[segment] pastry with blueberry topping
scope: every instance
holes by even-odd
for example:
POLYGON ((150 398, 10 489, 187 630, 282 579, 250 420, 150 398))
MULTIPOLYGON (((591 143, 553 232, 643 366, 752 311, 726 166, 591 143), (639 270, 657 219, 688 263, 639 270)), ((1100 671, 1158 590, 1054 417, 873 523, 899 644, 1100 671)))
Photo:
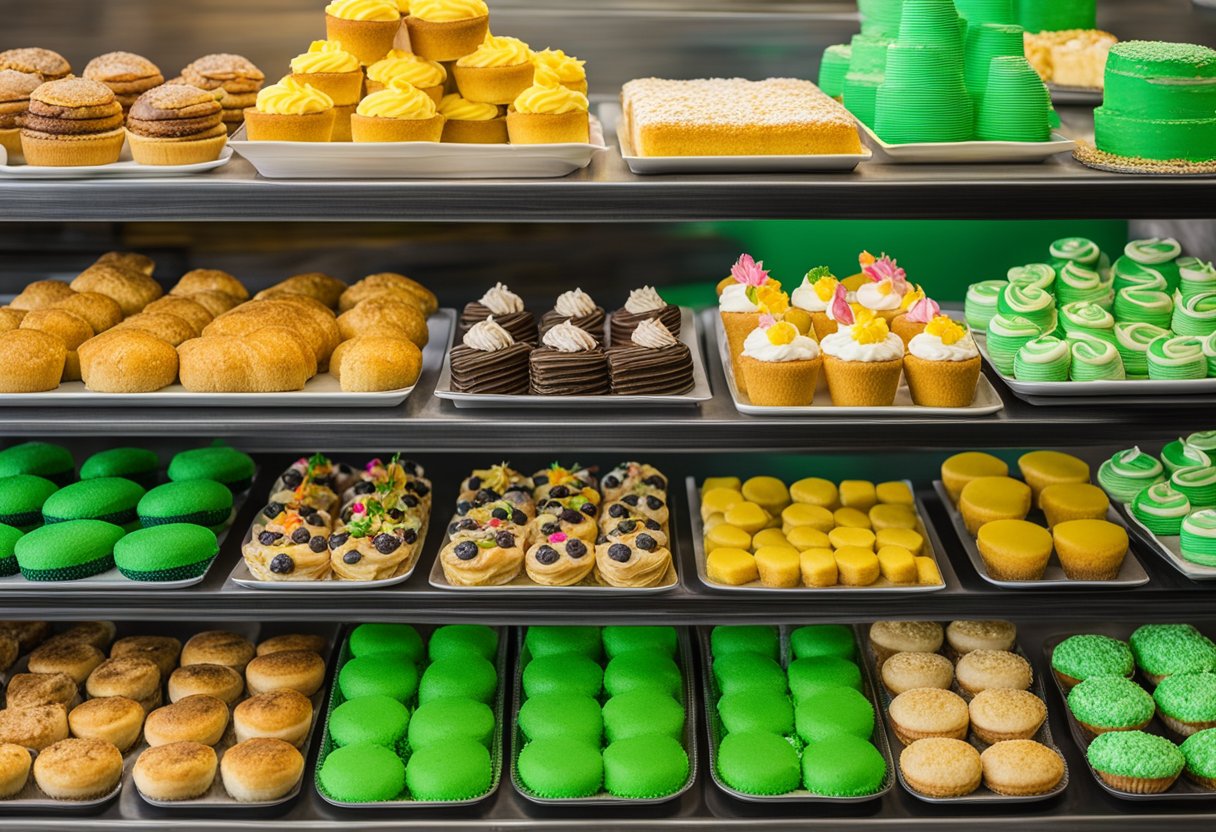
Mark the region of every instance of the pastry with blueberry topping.
POLYGON ((533 497, 538 501, 551 497, 562 499, 573 496, 581 492, 590 498, 590 492, 595 492, 596 502, 599 502, 596 477, 591 470, 578 464, 567 467, 555 462, 549 466, 535 473, 531 478, 533 485, 533 497))
POLYGON ((600 537, 596 539, 597 544, 605 542, 614 542, 633 543, 640 534, 646 534, 658 542, 660 546, 668 546, 669 538, 664 526, 653 519, 636 516, 631 516, 602 527, 600 537))
POLYGON ((272 487, 270 500, 275 502, 312 507, 332 514, 339 508, 341 488, 332 462, 319 453, 309 458, 302 458, 290 466, 276 481, 272 487))
POLYGON ((671 552, 664 546, 660 545, 657 538, 647 533, 639 533, 631 543, 608 540, 596 546, 596 576, 600 583, 617 587, 649 587, 662 583, 672 563, 671 552))
POLYGON ((413 493, 429 512, 431 505, 431 483, 425 477, 425 471, 422 466, 411 460, 400 459, 400 454, 395 454, 388 462, 376 457, 367 463, 352 486, 342 493, 343 504, 348 504, 359 498, 377 492, 380 487, 387 484, 391 491, 413 493))
POLYGON ((627 494, 655 494, 665 497, 668 485, 667 479, 658 469, 651 465, 629 460, 618 465, 604 477, 600 484, 602 494, 605 502, 615 502, 627 494))
POLYGON ((531 539, 538 540, 560 533, 573 538, 578 538, 588 543, 594 543, 598 534, 598 524, 595 516, 596 504, 580 495, 563 499, 552 498, 542 501, 538 506, 538 513, 531 526, 531 539))
POLYGON ((473 507, 487 504, 503 498, 508 494, 527 494, 530 498, 533 487, 532 481, 519 472, 510 467, 509 463, 503 462, 485 469, 474 470, 461 484, 457 509, 460 514, 460 502, 476 503, 473 507))
POLYGON ((523 535, 504 529, 486 529, 478 534, 456 541, 450 541, 440 551, 439 560, 447 581, 454 586, 473 586, 502 585, 510 582, 519 575, 523 565, 525 540, 523 535))
POLYGON ((525 559, 525 568, 528 576, 536 583, 547 586, 568 586, 580 583, 593 571, 596 561, 592 543, 559 531, 543 537, 528 549, 525 559))
POLYGON ((271 502, 259 514, 258 521, 264 521, 264 526, 255 521, 250 541, 243 547, 243 556, 250 573, 259 581, 307 581, 328 579, 331 569, 328 542, 330 535, 328 514, 310 508, 291 506, 271 502))
POLYGON ((665 493, 653 493, 645 494, 631 493, 623 496, 617 501, 606 505, 603 511, 605 524, 632 516, 638 516, 656 521, 666 529, 670 514, 665 493))
POLYGON ((402 574, 411 568, 425 538, 426 526, 425 517, 416 512, 403 510, 398 502, 390 497, 386 501, 377 493, 351 505, 350 521, 329 538, 330 559, 335 576, 340 579, 366 581, 388 579, 402 574))

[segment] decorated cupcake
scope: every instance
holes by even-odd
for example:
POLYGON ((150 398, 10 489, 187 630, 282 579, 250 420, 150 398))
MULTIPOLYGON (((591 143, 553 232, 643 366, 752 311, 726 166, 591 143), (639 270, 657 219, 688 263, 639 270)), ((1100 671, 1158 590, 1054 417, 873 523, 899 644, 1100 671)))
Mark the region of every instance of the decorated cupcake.
POLYGON ((647 285, 631 291, 623 307, 615 311, 609 316, 610 326, 610 341, 612 346, 620 346, 632 343, 632 333, 642 321, 656 319, 663 324, 668 331, 679 337, 682 324, 682 316, 679 307, 667 303, 652 286, 647 285))
POLYGON ((508 139, 505 117, 497 105, 468 101, 455 92, 442 97, 438 110, 445 118, 441 141, 448 143, 496 144, 506 143, 508 139))
POLYGON ((1195 295, 1211 292, 1216 292, 1216 269, 1211 262, 1205 262, 1194 257, 1184 257, 1177 261, 1180 272, 1179 292, 1183 301, 1195 295))
POLYGON ((630 345, 613 347, 607 351, 611 393, 621 395, 679 395, 693 388, 693 366, 690 348, 679 340, 656 318, 640 322, 633 332, 630 345))
POLYGON ((563 143, 585 143, 590 141, 588 109, 589 105, 586 96, 562 85, 556 73, 546 65, 533 68, 533 84, 518 94, 509 107, 507 115, 507 129, 512 144, 563 143))
POLYGON ((1097 475, 1097 481, 1110 497, 1120 503, 1131 503, 1139 493, 1149 486, 1162 482, 1164 478, 1164 470, 1161 462, 1151 455, 1143 453, 1137 446, 1130 449, 1119 451, 1100 465, 1097 475))
POLYGON ((1027 265, 1013 267, 1008 270, 1007 277, 1009 283, 1024 286, 1031 286, 1051 292, 1056 278, 1056 271, 1051 265, 1044 263, 1032 263, 1027 265))
POLYGON ((348 52, 356 56, 363 66, 371 65, 385 56, 391 49, 401 26, 402 17, 395 0, 333 0, 325 7, 326 17, 327 40, 340 42, 348 52))
POLYGON ((901 312, 891 323, 891 328, 903 341, 906 347, 915 336, 923 332, 929 323, 942 312, 939 304, 924 295, 923 291, 916 289, 904 296, 905 301, 911 299, 911 303, 903 305, 906 311, 901 312))
POLYGON ((829 316, 829 309, 836 294, 836 288, 839 282, 827 266, 820 266, 811 269, 807 272, 801 284, 790 294, 790 306, 810 313, 813 330, 817 341, 836 331, 836 323, 829 316))
POLYGON ((360 101, 351 121, 352 137, 355 142, 440 142, 445 118, 438 112, 434 99, 402 78, 397 78, 385 89, 369 95, 360 101))
POLYGON ((508 104, 532 84, 534 71, 531 48, 518 38, 489 35, 475 51, 458 59, 455 63, 453 71, 458 90, 463 97, 471 101, 494 104, 508 104))
POLYGON ((292 79, 324 92, 334 102, 335 122, 332 141, 351 141, 350 119, 361 96, 364 77, 362 68, 357 57, 344 49, 341 43, 336 41, 314 41, 307 52, 297 56, 291 62, 292 79))
POLYGON ((428 95, 438 104, 441 100, 444 86, 448 76, 447 71, 441 63, 428 60, 410 52, 394 49, 383 58, 367 68, 367 93, 373 93, 384 89, 395 79, 402 78, 428 95))
POLYGON ((759 315, 759 325, 745 339, 740 361, 747 386, 748 395, 753 404, 764 406, 806 406, 812 403, 823 361, 816 341, 799 333, 794 325, 786 321, 777 322, 772 314, 759 315))
POLYGON ((885 320, 888 324, 900 313, 902 296, 911 288, 906 279, 906 272, 898 266, 896 261, 884 254, 878 260, 867 252, 863 252, 859 258, 862 268, 862 273, 870 280, 857 288, 857 303, 885 320))
POLYGON ((759 316, 764 313, 775 315, 783 313, 788 305, 778 283, 770 278, 768 271, 763 269, 763 261, 755 261, 749 254, 742 254, 739 259, 731 268, 731 274, 735 282, 724 287, 719 297, 719 310, 735 383, 740 392, 746 392, 746 382, 742 368, 741 358, 744 342, 758 324, 759 316))
POLYGON ((524 306, 523 300, 500 281, 485 293, 480 300, 466 305, 462 312, 459 323, 460 333, 467 332, 473 325, 493 315, 497 324, 507 330, 516 341, 532 344, 537 342, 537 330, 535 318, 524 306))
POLYGON ((855 314, 845 301, 845 288, 840 286, 833 304, 834 317, 841 328, 821 342, 828 387, 835 406, 890 406, 894 401, 903 366, 904 348, 902 340, 889 330, 885 319, 872 315, 863 308, 855 314))
POLYGON ((133 158, 142 164, 170 165, 200 163, 217 159, 227 142, 227 132, 222 122, 222 109, 216 92, 202 90, 185 85, 173 84, 160 86, 141 95, 130 109, 127 121, 127 137, 133 158))
POLYGON ((534 66, 545 66, 554 71, 562 85, 572 90, 586 95, 588 90, 587 82, 584 67, 585 61, 567 55, 560 49, 548 49, 533 52, 532 59, 534 66))
POLYGON ((540 331, 542 335, 554 326, 568 321, 590 334, 602 345, 604 338, 605 311, 591 297, 579 288, 567 291, 558 296, 553 309, 543 314, 540 323, 540 331))
POLYGON ((409 15, 405 18, 413 51, 421 56, 433 61, 454 61, 475 51, 488 35, 488 8, 483 0, 411 0, 409 15))
POLYGON ((1108 308, 1113 304, 1113 286, 1105 281, 1098 270, 1070 261, 1059 271, 1055 286, 1055 293, 1058 305, 1062 307, 1075 302, 1086 301, 1093 302, 1108 308))
POLYGON ((1180 530, 1180 546, 1183 557, 1192 562, 1208 566, 1216 566, 1216 508, 1207 507, 1194 511, 1183 520, 1180 530))
POLYGON ((1180 272, 1177 260, 1181 253, 1181 247, 1177 240, 1172 238, 1149 238, 1127 242, 1123 254, 1115 264, 1130 261, 1160 273, 1166 282, 1165 291, 1172 293, 1178 288, 1180 280, 1180 272))
POLYGON ((1160 456, 1168 475, 1180 469, 1194 467, 1211 467, 1213 463, 1212 455, 1202 447, 1189 441, 1189 437, 1185 439, 1181 437, 1166 444, 1163 448, 1160 456))
POLYGON ((1124 364, 1126 377, 1133 379, 1141 379, 1148 378, 1148 351, 1151 344, 1161 338, 1168 337, 1169 333, 1167 329, 1147 323, 1137 322, 1129 323, 1121 322, 1114 325, 1115 346, 1124 364))
POLYGON ((263 88, 257 95, 255 106, 245 111, 245 123, 248 139, 252 141, 286 141, 331 142, 336 117, 333 101, 326 93, 287 76, 276 84, 263 88))
POLYGON ((1192 295, 1175 303, 1170 327, 1177 335, 1193 335, 1206 338, 1216 332, 1216 290, 1192 295))
POLYGON ((974 399, 981 363, 979 352, 966 328, 944 315, 937 315, 921 332, 910 340, 903 361, 903 367, 914 404, 932 407, 967 407, 974 399))
POLYGON ((1071 354, 1070 379, 1074 381, 1093 381, 1122 380, 1126 378, 1125 370, 1119 353, 1111 342, 1083 333, 1074 333, 1074 338, 1069 339, 1071 354), (1076 339, 1075 335, 1083 336, 1076 339))
POLYGON ((1170 326, 1174 304, 1172 299, 1168 293, 1160 289, 1133 287, 1117 290, 1113 310, 1115 318, 1121 322, 1142 322, 1165 328, 1170 326))
POLYGON ((532 395, 601 395, 609 392, 608 368, 606 355, 596 340, 588 333, 567 321, 552 328, 543 336, 541 346, 531 352, 529 363, 532 395))
POLYGON ((463 336, 461 343, 453 347, 449 356, 452 389, 457 392, 512 395, 525 395, 529 388, 528 360, 532 349, 529 344, 516 341, 511 334, 497 323, 491 315, 471 327, 463 336))
POLYGON ((1045 332, 1052 332, 1057 326, 1056 298, 1050 291, 1034 285, 1010 282, 998 296, 997 312, 1009 316, 1019 316, 1029 320, 1045 332))
POLYGON ((1077 301, 1063 306, 1060 311, 1059 324, 1067 340, 1076 341, 1078 335, 1083 333, 1114 344, 1115 338, 1114 332, 1115 318, 1108 310, 1098 303, 1090 301, 1077 301))

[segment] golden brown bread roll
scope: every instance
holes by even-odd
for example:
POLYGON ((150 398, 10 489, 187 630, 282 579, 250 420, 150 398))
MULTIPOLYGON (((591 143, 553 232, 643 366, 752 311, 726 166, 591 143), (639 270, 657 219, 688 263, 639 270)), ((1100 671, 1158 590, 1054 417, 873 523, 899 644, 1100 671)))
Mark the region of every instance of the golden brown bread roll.
POLYGON ((150 276, 154 273, 155 263, 152 259, 142 254, 131 252, 119 252, 111 251, 100 256, 95 262, 97 264, 110 265, 150 276))
POLYGON ((0 332, 10 331, 19 328, 22 319, 24 315, 15 310, 7 308, 0 308, 0 332))
POLYGON ((239 305, 242 301, 236 297, 220 291, 210 290, 176 296, 186 298, 195 302, 202 306, 214 317, 222 314, 239 305))
POLYGON ((338 319, 338 327, 343 340, 364 336, 376 335, 407 338, 420 348, 425 346, 429 339, 426 317, 418 307, 394 298, 380 296, 362 302, 352 309, 341 314, 338 319))
POLYGON ((77 315, 62 309, 52 308, 31 310, 22 320, 20 328, 44 332, 63 340, 66 350, 75 350, 85 341, 95 334, 92 328, 86 320, 77 315))
POLYGON ((438 302, 436 296, 422 284, 404 275, 388 272, 384 272, 366 276, 345 291, 339 301, 339 310, 344 312, 352 308, 360 302, 383 291, 392 291, 406 294, 414 298, 424 313, 429 315, 438 309, 438 302))
POLYGON ((0 393, 23 393, 49 391, 58 387, 66 364, 67 350, 60 338, 37 330, 18 329, 0 333, 0 393))
POLYGON ((147 332, 132 328, 115 328, 85 342, 79 350, 81 376, 87 388, 98 392, 125 393, 152 392, 173 384, 178 374, 178 354, 173 345, 147 332))
POLYGON ((363 336, 344 341, 332 356, 330 372, 339 380, 342 390, 348 392, 374 392, 400 389, 413 386, 420 375, 423 355, 417 346, 404 338, 381 336, 363 336))
POLYGON ((187 296, 166 295, 151 303, 144 309, 144 313, 166 313, 175 315, 189 322, 197 334, 201 334, 202 329, 214 318, 214 314, 206 307, 187 296))
POLYGON ((108 296, 94 292, 79 292, 67 297, 53 305, 53 309, 61 309, 76 315, 88 322, 95 333, 100 333, 123 321, 123 312, 118 303, 108 296))
POLYGON ((175 347, 185 341, 198 336, 202 333, 187 320, 174 314, 166 312, 149 312, 145 311, 125 319, 113 329, 120 330, 134 329, 146 332, 169 343, 175 347))
POLYGON ((0 743, 12 743, 40 751, 68 737, 69 731, 66 709, 61 705, 55 704, 30 708, 0 710, 0 743))
POLYGON ((43 280, 28 284, 13 300, 10 304, 11 308, 28 311, 52 306, 76 293, 67 282, 57 280, 43 280))
POLYGON ((315 355, 293 330, 282 327, 267 327, 239 336, 227 335, 207 335, 185 342, 178 347, 180 381, 185 389, 194 392, 280 392, 300 389, 317 371, 315 355))
POLYGON ((208 269, 194 269, 184 274, 170 291, 170 294, 188 296, 199 292, 210 291, 219 291, 243 301, 249 298, 249 293, 245 286, 234 276, 222 270, 208 269))
POLYGON ((304 295, 315 299, 329 308, 336 308, 343 293, 348 288, 347 283, 319 271, 294 275, 259 292, 253 299, 258 300, 290 294, 304 295))
POLYGON ((124 315, 130 316, 139 312, 149 303, 164 294, 163 288, 151 277, 146 274, 129 270, 106 264, 95 264, 84 271, 73 280, 70 285, 72 289, 78 292, 96 292, 110 297, 120 305, 124 315))
POLYGON ((290 329, 306 342, 313 352, 318 366, 326 366, 330 356, 340 340, 337 324, 331 312, 312 299, 297 295, 246 303, 216 318, 204 329, 203 334, 209 336, 242 336, 267 327, 280 327, 290 329))

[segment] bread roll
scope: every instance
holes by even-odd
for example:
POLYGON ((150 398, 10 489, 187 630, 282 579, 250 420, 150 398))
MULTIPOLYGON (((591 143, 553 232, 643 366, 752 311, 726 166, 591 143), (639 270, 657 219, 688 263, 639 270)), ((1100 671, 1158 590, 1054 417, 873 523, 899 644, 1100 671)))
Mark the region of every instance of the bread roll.
POLYGON ((5 706, 14 709, 59 705, 69 708, 79 700, 79 685, 69 674, 61 672, 54 673, 24 673, 16 674, 11 677, 5 690, 5 706))
POLYGON ((116 252, 112 251, 101 255, 94 264, 110 265, 149 276, 153 275, 155 268, 155 262, 145 255, 132 252, 116 252))
POLYGON ((184 741, 196 742, 211 746, 219 742, 228 726, 229 712, 227 704, 212 696, 200 694, 185 697, 173 703, 159 708, 148 714, 144 724, 144 740, 152 746, 184 741))
POLYGON ((47 705, 39 707, 17 709, 9 708, 0 711, 0 743, 12 743, 40 751, 68 737, 67 710, 61 705, 47 705))
POLYGON ((114 623, 110 621, 86 621, 76 623, 69 628, 49 639, 47 643, 79 642, 91 645, 102 651, 108 650, 116 635, 117 629, 114 623))
POLYGON ((51 307, 74 294, 75 290, 66 282, 58 280, 43 280, 30 283, 11 301, 10 305, 13 309, 29 311, 51 307))
POLYGON ((348 288, 346 283, 329 275, 317 271, 294 275, 258 293, 254 298, 256 300, 281 297, 286 294, 304 295, 315 299, 331 309, 336 308, 343 293, 348 288))
POLYGON ((21 652, 27 652, 48 638, 50 634, 50 626, 48 622, 33 620, 11 620, 7 621, 0 621, 0 629, 10 634, 18 640, 21 652))
POLYGON ((244 304, 214 319, 203 331, 204 336, 244 336, 269 327, 284 327, 290 329, 312 349, 318 366, 325 366, 340 340, 338 328, 331 312, 317 302, 300 295, 286 295, 278 299, 257 301, 244 304))
POLYGON ((148 304, 163 294, 163 288, 151 277, 141 272, 137 272, 106 264, 95 264, 84 271, 73 280, 70 285, 72 289, 78 292, 96 292, 110 297, 120 305, 124 315, 130 316, 140 312, 148 304))
POLYGON ((429 339, 426 316, 418 307, 392 297, 380 295, 364 301, 338 317, 338 327, 343 340, 370 335, 403 336, 421 348, 425 346, 429 339))
POLYGON ((183 297, 201 305, 214 317, 219 315, 239 305, 242 301, 238 298, 221 291, 209 290, 174 296, 183 297))
POLYGON ((167 679, 172 671, 177 667, 182 645, 177 638, 165 636, 130 636, 114 642, 110 650, 110 657, 138 656, 149 659, 157 665, 163 679, 167 679))
POLYGON ((213 664, 197 664, 175 669, 169 677, 168 694, 170 702, 175 703, 187 697, 195 695, 209 695, 230 706, 240 698, 244 691, 244 680, 241 674, 230 667, 213 664))
POLYGON ((101 797, 113 791, 121 778, 123 764, 122 755, 114 745, 100 740, 79 738, 61 740, 41 752, 34 761, 33 770, 36 783, 49 797, 64 800, 84 800, 101 797))
POLYGON ((438 301, 434 293, 413 279, 397 273, 385 272, 366 276, 345 291, 339 301, 339 310, 345 312, 364 300, 383 292, 393 292, 411 299, 427 315, 434 313, 438 308, 438 301))
POLYGON ((315 355, 293 330, 281 327, 268 327, 237 338, 227 335, 204 336, 186 342, 178 347, 180 381, 185 389, 195 392, 277 392, 301 389, 317 370, 315 355))
POLYGON ((132 777, 139 792, 146 798, 159 801, 185 800, 200 797, 208 791, 214 781, 218 765, 216 752, 210 746, 196 742, 182 741, 148 748, 141 752, 132 769, 132 777))
POLYGON ((20 328, 20 323, 24 316, 22 312, 5 307, 0 307, 0 332, 5 332, 14 330, 20 328))
POLYGON ((83 684, 92 671, 104 661, 104 654, 91 644, 81 641, 62 640, 47 642, 32 652, 28 658, 28 670, 34 673, 66 673, 78 684, 83 684))
POLYGON ((413 386, 418 380, 422 367, 422 354, 418 347, 409 341, 399 337, 366 336, 344 341, 335 352, 331 364, 331 373, 339 380, 342 390, 348 392, 372 392, 402 389, 413 386))
POLYGON ((179 663, 184 667, 196 664, 217 664, 230 667, 239 672, 243 672, 246 666, 255 654, 254 646, 249 640, 240 634, 227 631, 215 630, 201 632, 190 638, 183 646, 179 663))
POLYGON ((30 311, 22 320, 20 328, 44 332, 62 339, 67 350, 76 350, 85 341, 92 337, 95 333, 87 321, 79 316, 66 310, 52 307, 30 311))
POLYGON ((271 637, 258 642, 256 649, 256 656, 262 656, 277 652, 299 650, 309 650, 319 654, 323 654, 328 645, 328 641, 325 637, 315 634, 291 633, 271 637))
POLYGON ((304 759, 298 750, 288 742, 271 738, 255 738, 240 743, 227 750, 221 761, 221 772, 224 786, 231 797, 241 802, 274 800, 289 793, 300 780, 303 773, 304 759))
POLYGON ((136 701, 147 710, 157 707, 161 701, 161 675, 158 666, 149 659, 138 656, 124 656, 105 660, 90 673, 86 681, 85 690, 91 698, 125 696, 136 701))
POLYGON ((295 690, 307 696, 314 694, 323 685, 325 674, 325 663, 317 653, 305 650, 279 652, 253 658, 245 669, 247 690, 252 695, 285 689, 295 690))
POLYGON ((202 329, 216 316, 204 306, 187 296, 167 295, 158 299, 145 307, 144 313, 162 312, 174 315, 187 321, 193 328, 196 335, 201 333, 202 329))
POLYGON ((61 338, 36 330, 16 329, 0 333, 0 393, 27 393, 49 391, 58 387, 66 365, 67 349, 61 338))
POLYGON ((126 319, 114 329, 134 329, 146 332, 166 341, 175 347, 186 341, 199 335, 200 331, 187 320, 171 313, 163 312, 142 312, 126 319))
POLYGON ((9 632, 0 630, 0 672, 6 671, 14 664, 20 653, 20 644, 16 636, 9 632))
POLYGON ((299 747, 306 739, 311 728, 313 712, 312 704, 307 696, 295 690, 283 689, 250 697, 237 705, 232 713, 232 720, 237 742, 255 738, 275 738, 299 747))
POLYGON ((55 304, 50 308, 63 310, 78 316, 88 322, 94 333, 101 333, 122 321, 123 313, 118 303, 108 296, 94 292, 82 292, 71 295, 55 304))
POLYGON ((194 269, 184 274, 170 291, 170 294, 187 296, 200 292, 219 291, 240 301, 249 299, 249 293, 245 286, 234 276, 222 270, 208 269, 194 269))
POLYGON ((27 783, 32 764, 32 757, 29 750, 16 744, 8 743, 0 745, 0 798, 7 798, 15 796, 22 791, 27 783))
POLYGON ((145 718, 145 708, 138 702, 123 695, 90 699, 72 709, 68 714, 69 728, 73 736, 101 740, 112 743, 123 753, 134 745, 142 730, 145 718))
POLYGON ((178 376, 178 351, 168 342, 137 328, 124 328, 120 325, 82 344, 79 351, 81 375, 86 387, 97 392, 122 393, 152 392, 173 384, 178 376))

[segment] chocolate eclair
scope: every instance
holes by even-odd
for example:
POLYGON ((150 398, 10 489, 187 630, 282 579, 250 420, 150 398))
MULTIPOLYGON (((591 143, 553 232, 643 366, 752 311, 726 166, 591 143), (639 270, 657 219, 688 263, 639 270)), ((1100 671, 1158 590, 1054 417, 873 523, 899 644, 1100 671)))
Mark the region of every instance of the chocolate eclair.
POLYGON ((599 306, 580 287, 560 294, 555 303, 554 308, 543 315, 540 324, 540 332, 543 336, 548 330, 561 323, 568 321, 592 335, 602 346, 604 339, 605 311, 599 306))
POLYGON ((215 92, 184 85, 163 85, 150 90, 139 97, 131 108, 126 122, 133 158, 142 164, 165 165, 198 163, 216 160, 227 141, 227 132, 222 122, 222 107, 215 92))
POLYGON ((568 321, 551 328, 542 339, 543 345, 531 352, 530 361, 531 392, 535 395, 601 395, 609 392, 607 360, 604 352, 592 336, 568 321))
POLYGON ((681 331, 682 317, 679 307, 666 303, 652 286, 644 286, 639 289, 632 290, 624 306, 610 315, 610 342, 613 347, 629 344, 634 330, 642 321, 656 319, 662 323, 670 333, 678 337, 681 331))
POLYGON ((125 139, 122 108, 109 88, 98 82, 80 78, 71 78, 43 83, 30 96, 29 110, 22 120, 22 147, 28 164, 47 166, 81 166, 102 165, 117 162, 125 139))
POLYGON ((676 339, 658 319, 640 321, 627 345, 611 347, 607 352, 611 392, 620 395, 676 395, 687 392, 693 387, 693 363, 689 347, 676 339))
POLYGON ((459 333, 463 335, 476 324, 493 315, 498 325, 510 333, 515 341, 533 344, 537 343, 537 331, 535 318, 532 313, 525 308, 521 298, 510 290, 505 284, 500 282, 485 293, 479 301, 471 302, 464 307, 459 322, 459 333))
POLYGON ((529 356, 532 351, 531 345, 518 341, 491 316, 472 326, 463 336, 462 343, 454 346, 449 355, 452 390, 456 392, 485 394, 526 395, 529 389, 529 356))

